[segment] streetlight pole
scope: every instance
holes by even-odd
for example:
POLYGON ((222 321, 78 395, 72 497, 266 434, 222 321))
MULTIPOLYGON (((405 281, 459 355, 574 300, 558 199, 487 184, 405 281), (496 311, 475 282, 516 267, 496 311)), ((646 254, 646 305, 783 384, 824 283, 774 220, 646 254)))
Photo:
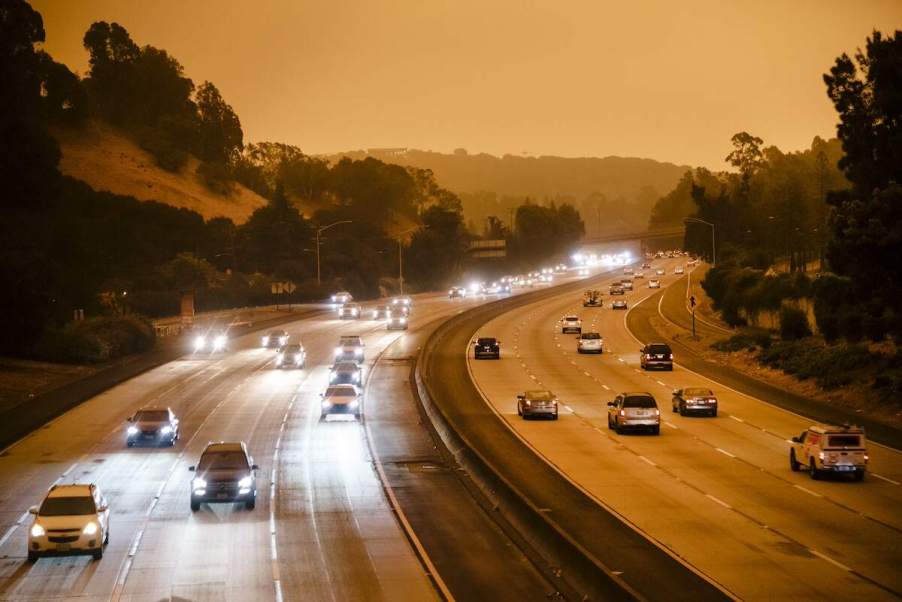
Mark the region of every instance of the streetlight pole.
POLYGON ((716 257, 715 234, 715 226, 713 223, 697 218, 692 217, 684 218, 684 222, 692 222, 701 223, 707 225, 711 227, 712 253, 712 265, 716 265, 716 257))
POLYGON ((316 261, 317 281, 318 285, 321 285, 320 247, 320 236, 322 232, 340 224, 351 223, 353 220, 340 220, 319 228, 316 231, 316 261))

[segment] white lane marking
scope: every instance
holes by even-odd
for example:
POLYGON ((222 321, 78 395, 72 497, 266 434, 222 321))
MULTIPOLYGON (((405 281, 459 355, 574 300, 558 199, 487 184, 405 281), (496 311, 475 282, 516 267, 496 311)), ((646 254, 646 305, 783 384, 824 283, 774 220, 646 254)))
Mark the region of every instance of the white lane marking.
POLYGON ((713 501, 718 504, 728 509, 733 509, 730 505, 716 497, 710 494, 705 494, 705 496, 713 501))
POLYGON ((639 459, 647 463, 652 466, 657 466, 657 464, 651 460, 645 457, 640 455, 639 459))
POLYGON ((532 380, 536 381, 537 380, 535 375, 531 374, 529 376, 532 380))
POLYGON ((61 477, 65 477, 73 471, 78 465, 77 461, 76 463, 74 463, 62 473, 61 477))
POLYGON ((128 555, 132 559, 136 554, 141 540, 143 536, 144 530, 142 529, 137 532, 137 533, 129 550, 128 555))
POLYGON ((731 458, 737 457, 733 454, 721 448, 715 448, 716 450, 717 451, 731 458))
POLYGON ((590 377, 591 377, 591 374, 587 371, 585 371, 583 372, 585 376, 590 377))
POLYGON ((823 497, 819 494, 813 491, 799 485, 795 484, 794 487, 806 493, 815 497, 823 497))
POLYGON ((666 421, 664 423, 670 428, 678 430, 678 427, 674 424, 670 422, 666 421))
POLYGON ((816 556, 830 563, 839 568, 848 572, 852 572, 851 568, 843 564, 816 550, 809 548, 809 551, 816 556))
POLYGON ((875 473, 871 472, 871 476, 872 476, 895 485, 902 485, 902 483, 875 473))
POLYGON ((611 391, 611 388, 605 384, 600 385, 606 390, 609 391, 611 391))
POLYGON ((618 357, 618 361, 622 362, 622 363, 626 361, 622 358, 618 357))
POLYGON ((665 383, 659 380, 656 380, 657 384, 658 384, 665 387, 668 386, 665 383))
POLYGON ((738 422, 742 423, 746 422, 744 420, 738 417, 733 415, 729 415, 729 419, 730 418, 738 422))
POLYGON ((7 541, 16 529, 17 529, 18 525, 11 525, 8 529, 0 539, 0 547, 2 547, 7 541))

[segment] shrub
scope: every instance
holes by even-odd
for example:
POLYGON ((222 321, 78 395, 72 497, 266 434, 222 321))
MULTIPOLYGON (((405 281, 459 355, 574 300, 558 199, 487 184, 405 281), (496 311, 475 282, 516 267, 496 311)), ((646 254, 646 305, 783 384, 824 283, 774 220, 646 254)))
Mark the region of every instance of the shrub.
POLYGON ((174 144, 166 134, 158 129, 149 128, 140 132, 138 136, 139 146, 150 153, 154 158, 158 166, 165 170, 172 172, 177 172, 187 163, 188 157, 188 153, 174 144))
POLYGON ((832 311, 828 312, 824 311, 816 315, 816 323, 819 331, 824 338, 829 343, 834 343, 841 335, 839 317, 837 313, 832 311))
POLYGON ((136 315, 103 317, 70 323, 60 329, 46 331, 35 348, 35 355, 43 359, 68 363, 97 363, 131 354, 150 350, 155 342, 155 332, 151 323, 144 318, 136 315))
POLYGON ((839 317, 839 329, 845 339, 851 342, 857 342, 861 341, 863 337, 862 324, 862 317, 855 308, 845 307, 839 317))
POLYGON ((230 195, 233 190, 233 182, 228 167, 220 163, 208 162, 199 163, 196 172, 208 189, 218 194, 226 196, 230 195))
POLYGON ((745 349, 752 351, 757 348, 768 349, 771 344, 771 336, 766 330, 750 330, 752 329, 731 336, 727 339, 716 342, 711 346, 719 351, 728 352, 733 352, 745 349))
POLYGON ((87 364, 103 362, 109 359, 109 348, 96 334, 74 328, 74 323, 61 329, 46 331, 40 339, 34 349, 35 356, 44 360, 65 363, 87 364))
POLYGON ((801 309, 788 305, 784 305, 780 311, 780 335, 783 340, 792 340, 804 338, 812 334, 808 323, 806 313, 801 309))

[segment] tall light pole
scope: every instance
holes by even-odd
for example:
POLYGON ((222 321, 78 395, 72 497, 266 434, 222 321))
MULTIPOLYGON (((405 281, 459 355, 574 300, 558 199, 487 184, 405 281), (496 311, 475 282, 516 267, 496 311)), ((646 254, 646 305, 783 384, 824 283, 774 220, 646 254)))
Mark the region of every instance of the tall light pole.
POLYGON ((711 227, 712 253, 712 265, 716 265, 716 257, 715 234, 715 226, 713 223, 697 218, 692 217, 684 218, 684 222, 692 222, 701 223, 707 225, 711 227))
POLYGON ((317 282, 321 286, 320 250, 320 236, 322 232, 340 224, 351 223, 353 220, 340 220, 319 228, 316 231, 316 260, 317 282))
POLYGON ((421 227, 419 226, 415 226, 407 229, 397 234, 399 269, 399 286, 400 294, 404 295, 403 284, 403 263, 402 259, 403 253, 402 251, 403 235, 418 229, 421 227))

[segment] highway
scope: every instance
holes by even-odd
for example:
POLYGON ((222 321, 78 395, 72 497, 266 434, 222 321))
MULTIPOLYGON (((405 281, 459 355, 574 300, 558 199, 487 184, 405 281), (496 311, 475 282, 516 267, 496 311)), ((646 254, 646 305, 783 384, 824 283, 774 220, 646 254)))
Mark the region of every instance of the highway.
MULTIPOLYGON (((467 360, 474 380, 490 406, 513 433, 568 480, 673 556, 733 597, 752 600, 827 597, 874 600, 898 598, 902 593, 902 453, 872 443, 870 447, 870 476, 862 483, 810 480, 806 473, 790 473, 788 462, 789 438, 798 434, 813 421, 720 386, 678 365, 673 372, 647 373, 638 368, 640 343, 625 329, 625 312, 612 310, 606 293, 603 308, 581 308, 581 295, 570 292, 513 309, 484 324, 477 334, 504 340, 506 355, 500 362, 467 360), (656 397, 664 420, 660 436, 618 435, 607 429, 606 402, 623 391, 649 391, 656 397), (717 393, 721 407, 718 418, 681 417, 670 412, 671 390, 686 386, 708 386, 717 393), (560 421, 525 421, 516 416, 516 394, 530 388, 548 388, 557 393, 563 405, 560 421), (581 315, 585 331, 599 331, 605 338, 606 351, 602 356, 577 355, 574 335, 560 335, 558 320, 568 312, 581 315)), ((626 295, 631 307, 654 292, 638 279, 636 290, 626 295)), ((677 280, 672 269, 683 260, 655 260, 653 268, 666 267, 665 286, 677 280)), ((598 279, 603 285, 614 278, 598 279)))
MULTIPOLYGON (((360 423, 335 419, 319 422, 319 395, 325 384, 334 346, 340 334, 365 333, 369 366, 382 349, 405 334, 386 331, 382 322, 304 319, 285 326, 308 350, 307 370, 273 370, 274 351, 259 348, 261 331, 234 339, 227 353, 206 357, 184 356, 94 397, 0 453, 0 554, 0 598, 42 600, 67 597, 91 600, 174 599, 209 600, 359 600, 435 599, 439 596, 397 522, 374 469, 360 423), (87 557, 45 557, 32 566, 26 562, 25 535, 31 520, 27 508, 40 502, 51 484, 76 481, 97 483, 108 497, 112 511, 109 546, 99 563, 87 557), (259 467, 257 508, 251 512, 232 505, 204 506, 196 515, 189 512, 189 465, 194 464, 208 440, 245 440, 259 467), (172 448, 124 447, 125 419, 139 408, 158 404, 171 407, 181 420, 181 440, 172 448)), ((418 301, 412 315, 412 327, 428 323, 463 306, 434 296, 418 301)))

